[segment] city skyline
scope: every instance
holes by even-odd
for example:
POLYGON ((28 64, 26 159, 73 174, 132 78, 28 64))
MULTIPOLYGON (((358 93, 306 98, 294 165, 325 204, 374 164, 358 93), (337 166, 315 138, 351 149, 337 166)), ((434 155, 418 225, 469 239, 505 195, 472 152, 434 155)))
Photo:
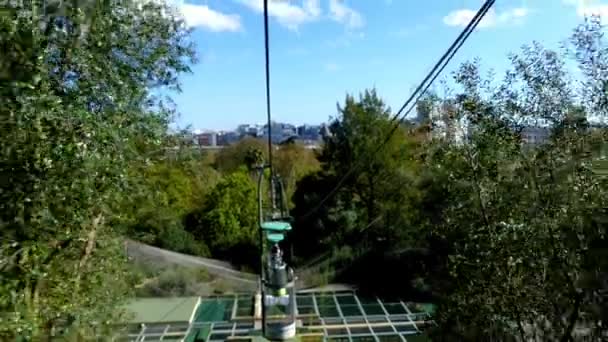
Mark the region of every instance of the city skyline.
POLYGON ((306 145, 318 145, 324 135, 328 133, 328 129, 326 124, 314 125, 296 125, 273 121, 269 130, 268 124, 239 124, 236 129, 228 130, 210 130, 194 129, 187 132, 186 139, 191 140, 195 144, 201 146, 225 146, 247 137, 262 138, 267 140, 270 134, 270 140, 274 143, 281 143, 290 139, 294 139, 306 145))
MULTIPOLYGON (((263 127, 267 126, 267 122, 257 122, 253 123, 237 123, 234 127, 222 128, 217 129, 205 127, 195 127, 191 125, 187 130, 195 134, 215 132, 217 133, 238 131, 238 128, 242 126, 255 126, 263 128, 263 127)), ((281 122, 272 120, 272 122, 276 124, 290 125, 296 128, 307 126, 329 126, 331 122, 330 121, 318 123, 306 123, 296 124, 288 122, 281 122)), ((181 128, 186 130, 186 127, 181 128)))

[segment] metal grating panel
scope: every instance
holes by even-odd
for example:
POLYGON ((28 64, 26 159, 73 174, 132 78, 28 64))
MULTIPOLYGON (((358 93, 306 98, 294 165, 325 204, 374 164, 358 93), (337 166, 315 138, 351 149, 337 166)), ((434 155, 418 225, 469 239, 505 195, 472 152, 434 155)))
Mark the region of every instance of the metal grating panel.
MULTIPOLYGON (((315 341, 379 342, 390 341, 407 342, 415 336, 418 342, 422 328, 433 324, 430 314, 427 310, 428 306, 398 301, 383 301, 378 298, 359 297, 356 293, 350 292, 305 293, 296 297, 298 317, 301 323, 300 335, 306 336, 306 340, 315 341)), ((125 341, 199 341, 210 342, 223 341, 234 338, 245 338, 259 335, 259 331, 254 331, 253 310, 253 297, 249 295, 235 295, 202 299, 193 324, 183 324, 166 325, 161 324, 143 327, 136 331, 131 330, 125 341)))

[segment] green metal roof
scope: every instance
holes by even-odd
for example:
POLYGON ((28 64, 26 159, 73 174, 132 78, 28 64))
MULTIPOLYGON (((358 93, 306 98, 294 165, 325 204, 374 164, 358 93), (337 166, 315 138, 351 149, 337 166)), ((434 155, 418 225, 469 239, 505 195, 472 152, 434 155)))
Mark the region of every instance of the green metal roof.
POLYGON ((184 297, 180 298, 139 298, 132 301, 126 305, 126 310, 132 317, 128 323, 154 323, 177 322, 184 322, 188 323, 192 321, 194 317, 194 313, 200 302, 200 297, 184 297))
POLYGON ((608 176, 608 160, 598 160, 593 162, 593 170, 597 175, 604 176, 608 176))
POLYGON ((291 226, 288 222, 276 221, 270 221, 266 222, 262 222, 261 227, 263 230, 282 231, 287 231, 291 230, 291 226))
MULTIPOLYGON (((435 324, 428 310, 434 307, 426 303, 417 303, 405 302, 397 299, 385 300, 375 297, 363 296, 351 291, 327 292, 299 292, 296 298, 297 314, 302 326, 297 328, 298 337, 293 342, 419 342, 429 341, 423 332, 435 324)), ((202 298, 194 321, 187 323, 168 323, 148 324, 142 327, 136 327, 124 335, 126 341, 146 341, 157 342, 166 340, 193 342, 223 342, 235 338, 249 338, 251 342, 264 341, 260 339, 261 331, 256 326, 253 307, 254 297, 251 293, 202 298)))

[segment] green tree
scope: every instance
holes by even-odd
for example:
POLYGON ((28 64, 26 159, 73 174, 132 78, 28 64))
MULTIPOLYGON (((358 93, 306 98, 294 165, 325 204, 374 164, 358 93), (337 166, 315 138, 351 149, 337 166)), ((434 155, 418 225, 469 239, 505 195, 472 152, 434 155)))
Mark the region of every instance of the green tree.
POLYGON ((305 176, 319 170, 320 164, 313 150, 306 149, 305 147, 294 142, 281 145, 274 156, 273 164, 276 174, 281 177, 285 190, 286 199, 290 201, 295 191, 297 182, 305 176))
POLYGON ((432 276, 441 286, 441 299, 437 316, 439 327, 436 340, 523 340, 534 339, 567 341, 576 339, 574 331, 582 327, 588 338, 599 339, 606 332, 601 323, 606 317, 604 292, 607 266, 598 247, 606 243, 607 199, 608 183, 593 173, 592 162, 598 158, 605 134, 590 134, 585 117, 605 117, 605 109, 597 99, 606 95, 597 92, 597 73, 606 68, 600 22, 594 18, 577 28, 570 46, 582 72, 588 79, 582 83, 582 89, 574 88, 565 71, 565 56, 546 49, 536 43, 511 56, 513 69, 508 71, 504 82, 495 88, 484 86, 490 83, 480 78, 477 63, 467 63, 455 73, 455 80, 463 89, 450 101, 461 116, 472 120, 469 144, 440 143, 433 146, 428 156, 425 173, 433 175, 440 184, 426 189, 440 194, 428 198, 441 198, 439 212, 427 213, 431 235, 445 247, 434 252, 444 257, 445 267, 432 276), (553 127, 553 135, 544 145, 522 149, 519 131, 523 124, 533 124, 546 121, 553 127), (572 94, 584 94, 578 98, 572 94))
POLYGON ((223 173, 228 173, 233 172, 239 169, 253 165, 253 163, 263 160, 267 160, 267 149, 266 142, 261 139, 257 139, 252 137, 247 137, 223 149, 216 155, 215 162, 215 166, 217 170, 223 173))
MULTIPOLYGON (((126 232, 128 236, 142 242, 179 252, 206 256, 210 253, 203 241, 195 238, 188 232, 188 216, 204 207, 205 200, 220 178, 219 173, 206 163, 206 155, 192 153, 190 148, 167 152, 160 149, 163 154, 157 155, 143 163, 131 163, 129 172, 130 178, 137 182, 118 207, 127 211, 116 223, 127 228, 126 232)), ((170 138, 167 143, 172 143, 170 138)))
POLYGON ((339 118, 333 121, 330 126, 331 135, 327 138, 319 159, 323 170, 337 178, 348 174, 352 169, 356 168, 344 184, 340 200, 346 203, 351 202, 358 209, 362 229, 374 226, 377 230, 377 237, 386 237, 387 231, 379 231, 379 227, 393 226, 388 209, 384 204, 390 202, 388 198, 392 196, 403 204, 405 193, 401 191, 413 181, 412 174, 415 170, 415 163, 412 159, 414 146, 408 138, 406 130, 401 127, 393 131, 394 124, 389 120, 391 112, 374 90, 367 90, 356 99, 348 95, 343 106, 338 106, 339 118), (380 217, 383 224, 375 224, 380 217))
POLYGON ((19 1, 10 3, 0 18, 0 45, 4 51, 0 57, 0 117, 3 138, 0 147, 0 321, 0 338, 11 341, 19 335, 37 340, 45 340, 66 334, 92 336, 121 317, 114 312, 131 287, 117 228, 107 223, 123 213, 115 210, 131 183, 127 173, 128 163, 140 159, 142 150, 153 148, 166 132, 166 123, 172 112, 151 90, 158 86, 178 89, 177 76, 186 71, 193 52, 187 40, 188 32, 181 21, 170 15, 171 10, 156 2, 91 1, 87 2, 50 2, 55 7, 41 8, 48 2, 19 1))
MULTIPOLYGON (((356 99, 348 94, 343 105, 338 107, 339 116, 329 125, 330 134, 325 140, 320 156, 321 170, 303 178, 298 184, 294 197, 295 207, 292 214, 297 220, 294 234, 300 236, 293 241, 298 244, 307 241, 326 241, 330 237, 330 244, 360 244, 364 242, 370 246, 375 246, 378 242, 396 244, 401 243, 411 222, 414 211, 408 209, 415 203, 416 196, 412 190, 418 165, 415 160, 416 142, 410 138, 408 130, 400 126, 394 131, 395 124, 390 121, 391 112, 374 90, 367 90, 356 99), (338 191, 321 207, 316 206, 345 175, 346 177, 338 191)), ((298 249, 305 252, 313 249, 303 245, 298 249)))
POLYGON ((258 236, 257 190, 255 185, 246 173, 236 172, 222 178, 216 186, 209 194, 205 204, 201 211, 192 216, 193 223, 188 226, 194 236, 206 243, 214 257, 229 259, 241 263, 247 263, 256 262, 255 254, 258 236))
POLYGON ((248 170, 252 170, 256 167, 262 166, 264 161, 264 155, 262 151, 258 148, 252 147, 250 147, 246 152, 244 160, 248 170))

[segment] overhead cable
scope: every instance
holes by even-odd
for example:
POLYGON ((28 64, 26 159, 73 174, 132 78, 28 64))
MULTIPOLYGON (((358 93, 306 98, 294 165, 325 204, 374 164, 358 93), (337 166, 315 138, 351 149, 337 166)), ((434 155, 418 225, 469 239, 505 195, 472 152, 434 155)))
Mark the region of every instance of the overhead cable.
POLYGON ((273 174, 272 151, 272 133, 271 110, 270 82, 270 57, 269 34, 269 25, 268 4, 268 0, 264 0, 264 31, 265 53, 265 72, 266 94, 267 127, 268 141, 267 140, 268 148, 268 163, 270 171, 270 177, 272 178, 273 174))
MULTIPOLYGON (((442 56, 429 73, 406 101, 396 114, 391 118, 390 122, 395 123, 394 127, 391 130, 384 141, 375 149, 371 156, 372 159, 390 140, 401 124, 403 120, 415 107, 417 103, 430 87, 446 67, 473 32, 478 25, 494 4, 496 0, 487 0, 478 11, 454 42, 442 56), (401 118, 401 115, 408 106, 410 107, 401 118)), ((363 158, 359 158, 340 179, 334 188, 325 195, 321 201, 313 208, 299 218, 306 219, 318 210, 340 189, 353 172, 368 161, 363 158)))

